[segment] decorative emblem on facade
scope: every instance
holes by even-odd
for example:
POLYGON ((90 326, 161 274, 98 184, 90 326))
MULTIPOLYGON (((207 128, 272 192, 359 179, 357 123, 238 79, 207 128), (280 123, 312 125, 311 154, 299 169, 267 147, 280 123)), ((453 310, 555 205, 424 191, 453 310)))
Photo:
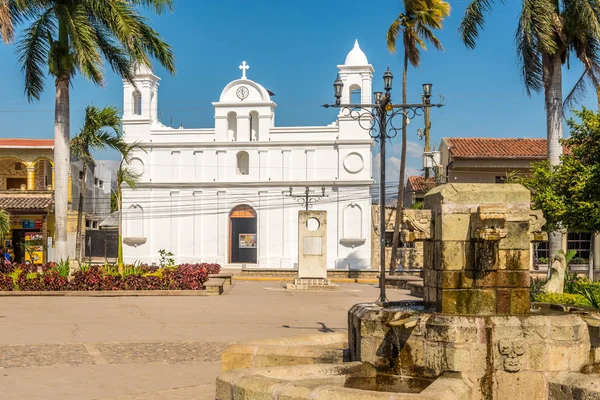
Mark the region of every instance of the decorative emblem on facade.
POLYGON ((513 340, 507 339, 503 339, 498 342, 499 351, 502 356, 504 356, 503 363, 504 370, 508 372, 517 372, 521 370, 522 366, 522 357, 525 353, 526 349, 525 341, 520 339, 513 340))
POLYGON ((431 210, 404 210, 402 215, 403 223, 406 228, 402 230, 403 241, 408 242, 412 242, 416 240, 426 240, 432 238, 432 232, 431 223, 432 217, 431 210))
POLYGON ((247 87, 243 86, 242 86, 237 89, 236 94, 239 99, 243 101, 243 100, 247 98, 249 94, 249 91, 247 87))

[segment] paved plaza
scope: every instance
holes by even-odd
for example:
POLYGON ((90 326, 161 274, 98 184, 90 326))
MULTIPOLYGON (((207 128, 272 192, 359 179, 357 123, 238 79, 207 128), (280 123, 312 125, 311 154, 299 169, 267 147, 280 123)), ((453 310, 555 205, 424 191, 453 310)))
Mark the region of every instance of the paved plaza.
MULTIPOLYGON (((221 297, 0 297, 0 391, 2 399, 99 399, 122 400, 145 399, 214 399, 214 382, 220 371, 220 353, 231 344, 254 339, 346 330, 348 309, 355 303, 374 301, 378 296, 378 288, 372 284, 340 284, 339 292, 292 292, 284 290, 281 282, 242 282, 237 282, 221 297)), ((410 299, 406 291, 388 290, 390 300, 410 299)))

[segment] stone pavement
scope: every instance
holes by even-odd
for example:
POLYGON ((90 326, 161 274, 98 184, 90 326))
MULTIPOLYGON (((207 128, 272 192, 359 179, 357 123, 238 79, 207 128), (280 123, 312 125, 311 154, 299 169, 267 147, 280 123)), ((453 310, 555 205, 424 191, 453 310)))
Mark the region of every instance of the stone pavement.
MULTIPOLYGON (((340 284, 340 292, 292 292, 284 290, 282 282, 238 282, 221 297, 5 297, 0 299, 0 396, 1 400, 18 399, 95 399, 116 400, 159 399, 171 400, 186 399, 214 399, 214 382, 220 371, 220 353, 231 344, 254 339, 346 330, 348 309, 355 303, 373 301, 379 296, 375 285, 359 284, 340 284)), ((387 289, 391 300, 410 299, 406 291, 387 289)))

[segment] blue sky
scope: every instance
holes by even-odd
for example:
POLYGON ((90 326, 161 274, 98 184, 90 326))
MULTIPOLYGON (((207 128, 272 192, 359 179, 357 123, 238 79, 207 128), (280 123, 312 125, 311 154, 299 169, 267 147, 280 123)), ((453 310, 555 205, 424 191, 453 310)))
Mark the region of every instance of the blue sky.
MULTIPOLYGON (((245 59, 251 67, 247 76, 276 93, 276 125, 281 126, 329 124, 335 117, 335 111, 322 109, 319 105, 332 100, 332 85, 337 69, 357 38, 375 70, 374 89, 382 90, 381 76, 388 64, 395 75, 394 99, 401 99, 401 54, 389 54, 386 48, 385 35, 389 25, 401 10, 401 1, 383 3, 379 6, 356 0, 339 0, 291 2, 279 0, 222 0, 218 1, 175 0, 175 12, 159 16, 150 16, 153 25, 173 47, 177 60, 177 73, 172 77, 159 67, 155 71, 162 79, 159 94, 159 110, 163 123, 187 127, 210 127, 214 125, 212 101, 217 101, 223 86, 240 76, 238 65, 245 59)), ((421 83, 432 82, 434 95, 443 94, 445 107, 432 111, 432 143, 437 145, 443 136, 472 137, 545 137, 545 115, 542 95, 527 96, 522 84, 514 44, 514 35, 520 2, 514 0, 496 6, 493 15, 488 15, 487 24, 475 50, 467 50, 459 39, 457 28, 468 0, 451 1, 452 13, 439 35, 445 47, 444 53, 431 49, 423 53, 421 68, 409 70, 409 101, 420 101, 421 83)), ((0 75, 2 79, 0 94, 0 137, 52 138, 53 132, 54 86, 49 80, 41 101, 29 104, 23 94, 23 83, 13 46, 0 45, 0 75)), ((106 88, 99 88, 80 78, 75 79, 71 96, 72 135, 77 132, 83 120, 84 108, 90 103, 100 106, 111 104, 122 106, 122 84, 120 78, 108 71, 106 88)), ((416 119, 409 127, 409 168, 419 168, 418 152, 423 143, 416 138, 416 131, 423 122, 416 119)), ((564 69, 564 90, 568 91, 582 72, 580 64, 573 60, 571 70, 564 69)), ((397 176, 397 159, 399 148, 397 140, 390 145, 390 167, 393 176, 397 176)), ((583 104, 595 109, 595 96, 591 93, 583 104)), ((101 153, 100 158, 117 158, 115 153, 101 153)))

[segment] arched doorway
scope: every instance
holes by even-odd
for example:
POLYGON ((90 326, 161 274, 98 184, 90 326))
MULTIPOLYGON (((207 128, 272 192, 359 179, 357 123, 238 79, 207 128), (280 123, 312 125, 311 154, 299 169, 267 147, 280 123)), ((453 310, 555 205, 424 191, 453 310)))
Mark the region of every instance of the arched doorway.
POLYGON ((255 210, 251 207, 247 205, 239 205, 232 209, 229 218, 229 259, 231 263, 257 263, 257 219, 255 210))

